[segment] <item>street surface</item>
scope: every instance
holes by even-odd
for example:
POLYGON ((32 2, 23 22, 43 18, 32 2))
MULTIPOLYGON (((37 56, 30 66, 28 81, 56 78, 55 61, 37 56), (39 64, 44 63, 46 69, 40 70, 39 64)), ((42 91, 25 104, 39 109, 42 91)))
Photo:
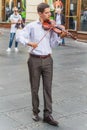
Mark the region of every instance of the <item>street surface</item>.
POLYGON ((12 47, 12 51, 9 55, 6 51, 7 47, 8 47, 9 37, 9 29, 2 29, 4 34, 0 37, 0 130, 87 130, 87 43, 78 42, 71 39, 65 39, 66 43, 66 46, 59 46, 53 49, 53 54, 52 54, 54 61, 53 87, 53 116, 59 123, 59 127, 55 127, 45 123, 43 123, 43 96, 42 85, 42 81, 41 81, 39 94, 40 96, 40 110, 41 110, 40 114, 41 120, 38 122, 34 122, 32 119, 31 95, 29 80, 27 64, 28 55, 28 47, 24 47, 23 45, 19 44, 19 52, 15 54, 14 47, 14 43, 12 47))

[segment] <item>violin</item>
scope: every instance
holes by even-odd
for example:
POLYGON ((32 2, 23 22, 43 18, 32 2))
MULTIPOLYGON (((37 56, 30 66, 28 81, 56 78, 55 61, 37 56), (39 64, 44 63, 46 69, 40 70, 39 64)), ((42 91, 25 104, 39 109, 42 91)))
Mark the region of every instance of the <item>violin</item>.
POLYGON ((65 27, 62 25, 57 25, 56 26, 55 21, 45 20, 42 25, 42 26, 44 29, 45 30, 52 30, 56 33, 62 38, 66 37, 70 37, 75 40, 77 39, 74 35, 66 30, 65 31, 65 27), (53 22, 53 23, 52 24, 52 22, 53 22))

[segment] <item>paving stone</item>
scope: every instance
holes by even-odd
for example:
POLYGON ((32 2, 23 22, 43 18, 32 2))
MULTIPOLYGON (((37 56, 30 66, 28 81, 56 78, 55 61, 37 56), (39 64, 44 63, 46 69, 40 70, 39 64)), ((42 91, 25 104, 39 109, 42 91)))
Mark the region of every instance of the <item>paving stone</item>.
POLYGON ((46 123, 43 123, 43 91, 42 81, 41 79, 39 95, 40 99, 40 110, 41 110, 40 114, 41 120, 38 122, 34 122, 32 119, 31 92, 30 88, 28 70, 27 66, 28 52, 28 48, 23 46, 19 43, 19 52, 17 53, 14 52, 14 45, 12 46, 12 50, 11 54, 7 54, 6 50, 8 46, 9 38, 9 31, 11 30, 7 30, 4 35, 0 36, 0 130, 87 130, 87 43, 82 43, 74 41, 70 39, 65 38, 66 44, 66 46, 60 46, 56 48, 53 49, 53 54, 52 54, 54 61, 54 65, 53 82, 52 86, 53 104, 53 114, 52 114, 55 119, 59 121, 59 127, 54 127, 46 123))
POLYGON ((0 130, 16 130, 16 126, 17 128, 19 126, 19 122, 18 124, 15 120, 13 120, 7 116, 3 114, 3 116, 1 113, 0 118, 0 130))

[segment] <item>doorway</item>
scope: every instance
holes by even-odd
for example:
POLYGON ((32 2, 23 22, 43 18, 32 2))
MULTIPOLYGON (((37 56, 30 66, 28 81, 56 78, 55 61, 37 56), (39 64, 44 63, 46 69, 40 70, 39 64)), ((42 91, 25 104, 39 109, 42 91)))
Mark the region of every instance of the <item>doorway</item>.
POLYGON ((5 21, 8 21, 11 14, 12 14, 13 10, 12 10, 14 6, 14 0, 6 0, 5 3, 5 21))
POLYGON ((77 28, 77 10, 78 0, 66 0, 66 28, 71 30, 75 30, 76 32, 77 28))
POLYGON ((71 30, 74 31, 78 31, 76 32, 81 31, 85 31, 86 34, 87 28, 87 0, 66 0, 66 28, 71 30))

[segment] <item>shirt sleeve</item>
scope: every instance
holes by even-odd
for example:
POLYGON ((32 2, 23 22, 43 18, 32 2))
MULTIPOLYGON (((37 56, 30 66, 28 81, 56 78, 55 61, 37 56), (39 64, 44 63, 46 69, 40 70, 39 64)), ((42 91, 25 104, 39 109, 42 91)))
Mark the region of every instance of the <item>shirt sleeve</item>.
POLYGON ((21 14, 20 16, 19 14, 19 19, 22 20, 21 14))
POLYGON ((11 15, 9 19, 9 21, 13 20, 13 15, 11 15))
POLYGON ((27 25, 21 30, 17 31, 16 36, 16 41, 24 45, 25 45, 30 42, 30 27, 31 26, 27 25))
POLYGON ((50 37, 50 44, 52 48, 57 47, 62 41, 62 40, 58 35, 58 34, 53 31, 52 30, 50 37))

